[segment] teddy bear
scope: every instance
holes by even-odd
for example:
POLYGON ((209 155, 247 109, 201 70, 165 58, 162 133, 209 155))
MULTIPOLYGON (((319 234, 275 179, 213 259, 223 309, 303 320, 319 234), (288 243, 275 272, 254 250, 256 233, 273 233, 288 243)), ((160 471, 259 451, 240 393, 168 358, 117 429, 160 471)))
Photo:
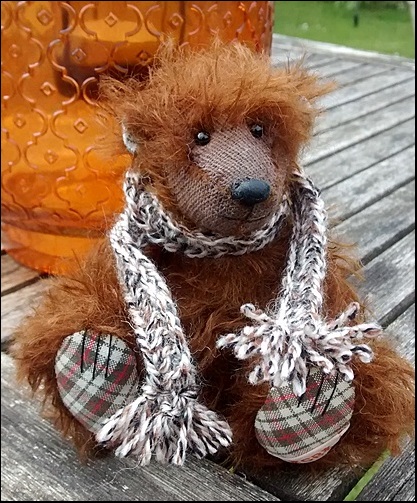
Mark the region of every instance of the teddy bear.
POLYGON ((267 57, 237 43, 215 43, 198 51, 162 45, 147 80, 103 78, 100 83, 100 105, 116 122, 119 153, 130 152, 131 164, 124 175, 124 209, 115 219, 106 237, 68 277, 53 278, 42 302, 16 330, 12 349, 19 378, 27 381, 43 402, 53 423, 85 455, 114 451, 117 456, 135 456, 141 466, 153 460, 181 465, 189 453, 200 457, 217 453, 236 467, 255 469, 276 468, 285 463, 368 463, 386 448, 398 453, 402 437, 414 431, 414 370, 398 355, 377 324, 365 321, 365 308, 350 281, 358 266, 347 247, 331 238, 321 193, 299 164, 300 155, 311 138, 315 119, 321 111, 319 99, 333 87, 297 63, 274 69, 267 57))

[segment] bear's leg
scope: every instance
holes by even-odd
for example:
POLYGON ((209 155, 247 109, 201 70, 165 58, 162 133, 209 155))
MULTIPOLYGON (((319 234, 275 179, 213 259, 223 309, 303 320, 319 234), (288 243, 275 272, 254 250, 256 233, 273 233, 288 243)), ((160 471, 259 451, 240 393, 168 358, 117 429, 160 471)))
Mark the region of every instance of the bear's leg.
POLYGON ((319 459, 326 455, 330 450, 341 438, 349 428, 354 407, 355 395, 354 385, 350 382, 346 382, 340 374, 332 375, 326 375, 318 367, 309 366, 306 382, 306 391, 300 396, 295 395, 292 388, 288 383, 284 383, 280 386, 271 388, 265 402, 255 417, 255 433, 258 441, 271 455, 288 462, 300 464, 310 463, 319 459))
POLYGON ((88 430, 95 434, 100 430, 104 420, 110 417, 120 409, 137 398, 140 384, 135 354, 123 340, 110 334, 104 334, 87 330, 83 330, 66 337, 58 351, 55 362, 55 371, 59 393, 63 403, 73 416, 88 430))
MULTIPOLYGON (((233 432, 233 443, 231 457, 232 465, 254 470, 277 466, 285 462, 294 463, 315 463, 319 460, 326 460, 328 456, 343 439, 351 424, 355 401, 355 392, 354 385, 343 380, 340 374, 328 377, 315 367, 310 367, 307 382, 306 391, 301 397, 297 397, 287 382, 278 387, 273 387, 268 383, 253 386, 247 382, 248 368, 240 376, 236 383, 236 400, 225 414, 233 432), (239 391, 241 399, 237 397, 239 391)), ((336 459, 336 464, 340 463, 340 459, 336 459)))
MULTIPOLYGON (((310 465, 311 467, 343 465, 367 467, 387 449, 394 455, 399 453, 403 439, 408 435, 413 436, 415 427, 414 368, 398 354, 385 339, 372 342, 374 357, 372 362, 367 364, 359 363, 352 365, 355 376, 353 382, 354 389, 353 412, 349 411, 348 428, 337 443, 322 457, 310 465)), ((259 420, 267 421, 265 417, 259 418, 259 410, 270 407, 270 384, 265 384, 254 386, 247 382, 248 367, 238 378, 235 386, 236 400, 225 414, 233 432, 233 443, 231 457, 233 465, 252 470, 261 470, 268 466, 272 468, 284 464, 281 458, 270 455, 260 442, 267 445, 269 424, 264 425, 263 432, 259 433, 259 420)), ((276 450, 286 450, 285 442, 297 441, 302 437, 306 438, 305 433, 292 414, 298 410, 298 404, 293 397, 291 406, 285 406, 290 402, 284 393, 275 392, 279 398, 286 398, 272 414, 281 414, 282 434, 285 438, 276 450), (292 436, 285 432, 286 427, 292 436), (296 424, 296 429, 291 426, 296 424)), ((320 421, 329 421, 334 424, 332 414, 327 410, 325 415, 318 409, 320 421)), ((347 401, 344 406, 350 408, 347 401)))
MULTIPOLYGON (((106 243, 93 252, 85 264, 69 278, 52 278, 49 290, 33 313, 15 331, 10 351, 15 360, 18 378, 27 381, 33 390, 43 400, 45 413, 65 436, 71 439, 82 454, 91 454, 97 445, 93 434, 87 426, 91 423, 75 412, 77 406, 90 407, 87 403, 88 394, 84 389, 87 385, 86 377, 91 378, 96 389, 98 380, 103 378, 103 366, 106 355, 111 347, 118 347, 122 343, 127 345, 119 356, 119 367, 123 358, 130 368, 132 351, 137 361, 137 368, 141 370, 142 362, 135 350, 135 345, 121 293, 118 284, 112 254, 106 243), (78 398, 74 398, 75 391, 69 392, 69 387, 77 384, 81 386, 78 398), (95 355, 98 359, 94 367, 95 355), (71 403, 69 411, 66 404, 71 403)), ((117 378, 113 371, 111 378, 117 378)), ((110 355, 118 355, 115 351, 110 355)))
MULTIPOLYGON (((325 456, 314 462, 311 466, 348 464, 353 465, 370 465, 384 450, 389 449, 393 454, 398 453, 404 436, 413 434, 415 426, 414 371, 412 366, 393 349, 386 337, 380 340, 366 341, 374 350, 373 362, 365 364, 356 360, 352 365, 355 376, 353 382, 354 390, 353 411, 349 410, 349 426, 338 441, 325 456)), ((245 362, 240 373, 236 378, 230 407, 225 414, 233 432, 233 449, 231 453, 231 460, 234 465, 254 470, 277 466, 284 463, 279 457, 273 456, 259 443, 258 438, 265 444, 269 438, 261 438, 258 430, 259 420, 266 421, 265 417, 260 418, 257 413, 271 401, 271 389, 268 383, 254 386, 248 383, 247 378, 255 363, 245 362)), ((332 260, 329 267, 326 289, 326 309, 328 318, 332 319, 345 309, 352 301, 357 301, 357 297, 346 278, 354 269, 343 269, 332 260)), ((290 409, 283 407, 280 411, 281 415, 287 415, 283 422, 283 430, 285 426, 290 430, 295 420, 290 409)), ((333 419, 327 409, 322 417, 332 423, 333 419)), ((305 437, 306 431, 296 424, 298 435, 305 437)), ((279 397, 289 398, 278 390, 277 395, 272 398, 276 403, 279 397)), ((267 423, 264 435, 268 437, 270 427, 267 423)), ((291 431, 293 439, 298 437, 291 431)), ((295 411, 299 403, 294 403, 295 411)))

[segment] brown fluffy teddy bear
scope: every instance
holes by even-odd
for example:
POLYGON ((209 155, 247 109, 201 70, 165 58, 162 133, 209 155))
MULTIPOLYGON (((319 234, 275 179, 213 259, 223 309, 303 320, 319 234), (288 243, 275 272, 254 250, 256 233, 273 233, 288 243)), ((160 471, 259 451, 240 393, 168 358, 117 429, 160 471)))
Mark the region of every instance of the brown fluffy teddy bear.
POLYGON ((347 280, 356 267, 342 247, 327 241, 326 212, 318 190, 296 162, 300 151, 309 140, 318 108, 316 100, 331 89, 301 67, 272 68, 268 59, 238 44, 218 45, 195 52, 163 48, 147 81, 105 79, 101 84, 102 99, 120 126, 120 137, 133 159, 124 181, 125 209, 116 219, 107 239, 70 278, 56 278, 40 307, 17 330, 13 349, 19 374, 50 404, 56 426, 84 452, 115 450, 119 456, 135 455, 141 465, 152 459, 182 465, 187 452, 202 456, 220 451, 237 466, 261 468, 286 462, 307 463, 321 458, 328 463, 368 462, 384 449, 398 450, 400 438, 414 429, 413 369, 380 336, 380 327, 360 320, 358 298, 347 280))

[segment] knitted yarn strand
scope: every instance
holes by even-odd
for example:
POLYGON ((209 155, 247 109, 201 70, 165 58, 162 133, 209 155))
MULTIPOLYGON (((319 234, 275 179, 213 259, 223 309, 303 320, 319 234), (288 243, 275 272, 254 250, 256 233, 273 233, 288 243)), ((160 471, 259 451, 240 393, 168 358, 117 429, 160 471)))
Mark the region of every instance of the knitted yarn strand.
POLYGON ((201 457, 217 451, 220 446, 228 446, 231 441, 231 431, 226 422, 219 419, 216 414, 197 402, 198 389, 196 381, 196 373, 175 306, 165 281, 158 272, 154 264, 140 249, 147 243, 146 235, 139 228, 138 211, 139 206, 138 178, 128 174, 125 183, 126 207, 110 234, 110 240, 116 256, 120 282, 124 289, 125 299, 138 347, 142 353, 146 374, 139 397, 109 418, 96 437, 103 445, 118 446, 115 454, 123 458, 130 453, 136 454, 141 465, 149 464, 153 453, 158 461, 183 465, 188 448, 201 457))
POLYGON ((358 303, 352 303, 334 320, 327 321, 322 318, 323 296, 323 284, 326 273, 327 225, 327 215, 319 191, 309 179, 302 173, 293 173, 293 184, 291 198, 291 207, 293 218, 293 229, 288 256, 280 293, 271 309, 267 313, 250 304, 246 304, 241 307, 241 312, 254 323, 246 326, 237 334, 228 334, 220 338, 217 344, 219 348, 232 347, 237 358, 242 360, 255 357, 257 363, 249 376, 249 381, 254 384, 269 380, 274 387, 284 382, 291 382, 295 395, 300 396, 305 392, 308 369, 311 365, 322 368, 325 374, 340 372, 348 382, 353 379, 353 372, 349 364, 354 356, 366 363, 370 362, 373 356, 371 348, 367 345, 358 343, 365 337, 373 337, 381 334, 381 326, 372 323, 349 326, 349 322, 354 320, 359 310, 358 303))

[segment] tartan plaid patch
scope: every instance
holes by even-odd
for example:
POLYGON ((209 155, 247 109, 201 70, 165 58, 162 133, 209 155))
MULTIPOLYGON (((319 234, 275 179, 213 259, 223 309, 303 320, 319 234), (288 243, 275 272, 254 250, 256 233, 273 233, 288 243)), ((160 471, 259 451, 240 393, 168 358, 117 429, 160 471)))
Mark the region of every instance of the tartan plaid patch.
POLYGON ((64 403, 73 416, 89 430, 94 433, 99 430, 103 422, 120 408, 137 398, 139 382, 135 356, 131 349, 120 339, 112 335, 93 333, 87 330, 75 333, 65 338, 57 354, 55 362, 55 372, 60 395, 64 403))
POLYGON ((301 397, 296 397, 289 385, 285 384, 278 388, 272 388, 264 404, 257 414, 255 421, 255 429, 257 438, 260 444, 266 449, 268 453, 285 461, 303 463, 318 459, 326 454, 348 429, 353 410, 354 398, 354 386, 350 383, 344 381, 340 375, 332 376, 325 375, 318 369, 311 369, 307 382, 306 393, 301 397))

